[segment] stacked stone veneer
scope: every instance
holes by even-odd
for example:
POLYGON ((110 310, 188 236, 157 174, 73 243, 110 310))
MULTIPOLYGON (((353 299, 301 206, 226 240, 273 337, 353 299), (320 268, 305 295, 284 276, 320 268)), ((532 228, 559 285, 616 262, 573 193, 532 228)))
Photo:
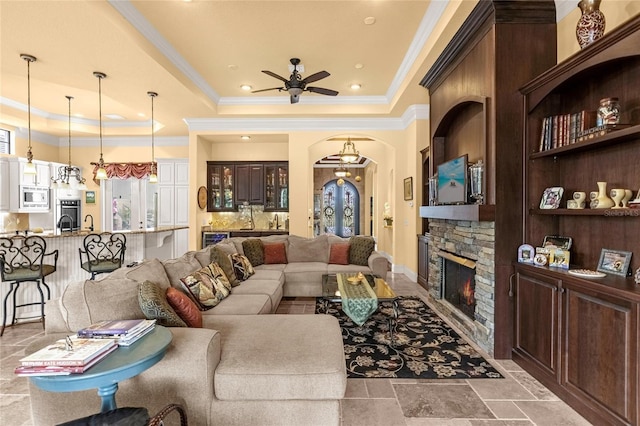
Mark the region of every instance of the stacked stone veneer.
POLYGON ((495 229, 494 222, 478 222, 430 219, 429 224, 430 237, 429 244, 429 266, 428 289, 431 301, 439 312, 459 328, 474 342, 489 354, 493 356, 495 323, 494 319, 495 299, 495 229), (476 261, 475 288, 476 307, 475 312, 475 320, 472 320, 441 297, 441 280, 442 258, 438 255, 442 250, 476 261))

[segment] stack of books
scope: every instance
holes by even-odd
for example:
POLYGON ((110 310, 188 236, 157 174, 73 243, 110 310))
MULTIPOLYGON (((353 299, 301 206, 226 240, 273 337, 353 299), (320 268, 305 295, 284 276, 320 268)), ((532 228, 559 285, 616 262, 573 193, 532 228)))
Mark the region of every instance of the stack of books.
POLYGON ((15 369, 15 373, 20 376, 36 376, 65 375, 83 373, 119 347, 114 340, 84 339, 73 336, 70 336, 44 348, 20 360, 21 365, 15 369))
POLYGON ((581 141, 579 137, 584 131, 597 125, 597 111, 585 111, 575 113, 558 115, 546 117, 542 120, 542 125, 540 143, 538 152, 557 148, 575 143, 581 141))
POLYGON ((82 329, 77 332, 78 337, 82 338, 105 339, 111 339, 116 341, 119 346, 128 346, 132 344, 154 329, 156 320, 136 319, 134 320, 112 320, 102 321, 82 329))

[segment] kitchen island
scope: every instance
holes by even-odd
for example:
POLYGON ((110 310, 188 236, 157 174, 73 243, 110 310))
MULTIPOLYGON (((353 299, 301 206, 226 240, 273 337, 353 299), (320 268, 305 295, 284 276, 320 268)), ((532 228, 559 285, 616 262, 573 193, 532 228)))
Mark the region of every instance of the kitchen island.
MULTIPOLYGON (((129 231, 121 231, 127 238, 124 265, 150 258, 157 258, 161 260, 178 257, 188 250, 188 226, 167 226, 150 229, 144 229, 129 231)), ((83 281, 90 278, 90 274, 81 268, 79 250, 83 245, 83 240, 90 231, 83 230, 70 232, 44 232, 39 234, 30 232, 27 235, 39 235, 45 239, 47 246, 47 252, 58 250, 57 270, 45 279, 51 291, 51 299, 59 298, 68 284, 75 281, 83 281)), ((36 286, 28 283, 21 285, 17 295, 17 304, 39 300, 39 296, 36 286)), ((38 306, 19 309, 17 313, 18 317, 27 316, 38 310, 38 306)), ((9 285, 2 283, 0 297, 4 298, 9 290, 9 285)), ((15 232, 0 235, 4 237, 14 236, 15 232)), ((7 313, 9 318, 13 315, 10 309, 7 313)), ((93 231, 94 234, 101 231, 93 231)))

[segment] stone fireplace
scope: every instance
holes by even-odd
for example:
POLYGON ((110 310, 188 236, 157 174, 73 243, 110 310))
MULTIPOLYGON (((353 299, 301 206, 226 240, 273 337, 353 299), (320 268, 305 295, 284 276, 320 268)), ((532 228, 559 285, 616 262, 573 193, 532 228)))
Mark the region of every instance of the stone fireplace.
POLYGON ((495 231, 494 222, 461 221, 440 219, 430 219, 429 224, 430 235, 429 246, 429 266, 428 289, 431 301, 439 313, 461 330, 467 337, 489 354, 493 356, 495 325, 494 314, 495 302, 495 231), (448 281, 457 281, 461 288, 451 289, 448 295, 444 284, 448 281), (465 290, 467 280, 471 281, 465 290))

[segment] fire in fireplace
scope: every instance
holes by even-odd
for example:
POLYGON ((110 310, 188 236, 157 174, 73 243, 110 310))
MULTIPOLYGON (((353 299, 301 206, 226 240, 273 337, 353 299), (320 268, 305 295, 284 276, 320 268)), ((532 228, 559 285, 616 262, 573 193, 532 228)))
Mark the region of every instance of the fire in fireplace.
POLYGON ((475 261, 447 253, 441 253, 442 265, 442 283, 441 294, 444 299, 471 319, 475 319, 475 309, 476 305, 475 294, 475 261))

